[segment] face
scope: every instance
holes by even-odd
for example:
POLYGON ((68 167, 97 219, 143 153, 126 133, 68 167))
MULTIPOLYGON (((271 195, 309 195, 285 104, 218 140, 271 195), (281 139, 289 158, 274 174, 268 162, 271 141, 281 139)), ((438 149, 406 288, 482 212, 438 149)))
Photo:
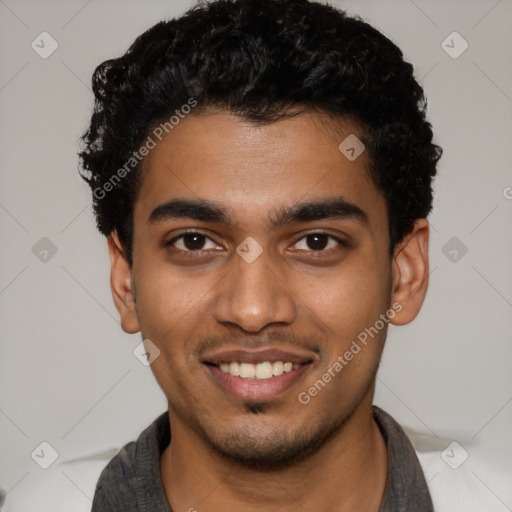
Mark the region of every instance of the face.
MULTIPOLYGON (((352 162, 337 147, 350 134, 361 135, 357 127, 317 113, 303 113, 296 117, 269 124, 252 124, 224 111, 210 112, 185 117, 148 155, 143 163, 142 182, 134 212, 133 265, 131 269, 110 239, 114 295, 125 331, 140 332, 161 351, 150 367, 168 400, 172 429, 184 431, 232 460, 251 466, 290 463, 316 451, 358 408, 371 406, 372 389, 383 346, 390 309, 395 323, 399 310, 392 307, 406 278, 389 253, 389 231, 385 200, 367 173, 368 159, 364 152, 352 162)), ((399 309, 411 310, 404 300, 399 309)))

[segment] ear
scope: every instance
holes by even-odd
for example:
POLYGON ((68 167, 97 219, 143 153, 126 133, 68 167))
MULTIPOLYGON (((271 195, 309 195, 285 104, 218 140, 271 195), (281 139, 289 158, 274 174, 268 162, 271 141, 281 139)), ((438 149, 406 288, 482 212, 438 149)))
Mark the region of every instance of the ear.
POLYGON ((119 239, 117 232, 113 231, 107 238, 110 257, 111 269, 110 284, 114 302, 117 309, 120 315, 122 329, 129 334, 134 334, 140 330, 136 309, 135 297, 133 289, 132 272, 131 268, 126 258, 124 249, 119 239))
POLYGON ((428 248, 429 240, 429 225, 427 219, 417 219, 414 223, 412 232, 403 239, 395 248, 392 266, 392 285, 391 304, 400 304, 401 308, 390 322, 396 325, 403 325, 412 321, 418 314, 424 301, 428 286, 429 274, 428 248))

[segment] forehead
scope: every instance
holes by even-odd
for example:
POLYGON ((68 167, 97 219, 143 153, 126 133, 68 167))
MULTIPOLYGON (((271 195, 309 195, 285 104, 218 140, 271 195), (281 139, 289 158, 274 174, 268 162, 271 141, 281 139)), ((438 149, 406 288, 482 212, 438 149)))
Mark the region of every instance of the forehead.
POLYGON ((192 199, 205 199, 224 204, 233 217, 247 215, 262 214, 296 202, 338 195, 364 209, 369 215, 386 216, 385 201, 368 174, 368 157, 365 151, 355 159, 350 159, 338 147, 349 136, 349 149, 356 137, 362 138, 362 133, 355 123, 336 120, 324 114, 310 112, 270 123, 254 123, 223 111, 190 115, 183 119, 166 134, 147 155, 142 166, 142 182, 135 208, 135 217, 147 217, 153 208, 176 197, 186 197, 192 199))

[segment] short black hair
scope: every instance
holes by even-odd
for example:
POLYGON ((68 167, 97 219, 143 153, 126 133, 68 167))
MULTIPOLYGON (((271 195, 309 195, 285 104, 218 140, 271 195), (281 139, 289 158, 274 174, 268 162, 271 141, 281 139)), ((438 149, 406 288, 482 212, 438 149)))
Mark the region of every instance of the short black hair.
POLYGON ((79 153, 82 169, 81 174, 91 187, 98 229, 106 236, 116 229, 131 265, 133 234, 133 210, 140 182, 138 148, 157 125, 192 104, 197 112, 209 107, 221 108, 255 122, 277 122, 290 108, 301 107, 356 121, 362 127, 362 140, 368 152, 371 176, 387 202, 391 251, 412 229, 414 220, 427 217, 432 207, 432 182, 442 150, 434 142, 431 126, 426 120, 426 101, 423 90, 414 77, 412 65, 405 61, 399 48, 380 32, 364 21, 326 4, 304 0, 215 0, 199 3, 180 18, 159 22, 137 38, 124 55, 104 62, 96 68, 92 80, 95 103, 90 125, 82 138, 85 148, 79 153))

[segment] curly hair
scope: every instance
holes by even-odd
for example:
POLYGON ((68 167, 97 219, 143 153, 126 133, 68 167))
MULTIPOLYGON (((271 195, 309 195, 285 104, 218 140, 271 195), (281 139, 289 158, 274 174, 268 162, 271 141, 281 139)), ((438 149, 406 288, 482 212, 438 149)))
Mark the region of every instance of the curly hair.
POLYGON ((98 229, 105 235, 117 231, 131 265, 133 236, 133 210, 140 184, 139 164, 113 183, 112 176, 126 165, 154 127, 193 99, 197 114, 207 107, 221 108, 255 122, 277 122, 293 106, 322 111, 340 118, 355 120, 363 129, 365 146, 370 158, 370 175, 386 201, 389 220, 390 250, 411 231, 415 219, 427 217, 432 207, 432 182, 442 150, 434 142, 431 126, 426 120, 426 100, 422 89, 413 76, 413 68, 396 45, 369 24, 329 5, 305 0, 214 0, 196 5, 180 18, 159 22, 137 38, 123 56, 103 62, 96 68, 92 80, 95 103, 90 125, 82 138, 85 147, 80 153, 82 176, 91 187, 98 229))

